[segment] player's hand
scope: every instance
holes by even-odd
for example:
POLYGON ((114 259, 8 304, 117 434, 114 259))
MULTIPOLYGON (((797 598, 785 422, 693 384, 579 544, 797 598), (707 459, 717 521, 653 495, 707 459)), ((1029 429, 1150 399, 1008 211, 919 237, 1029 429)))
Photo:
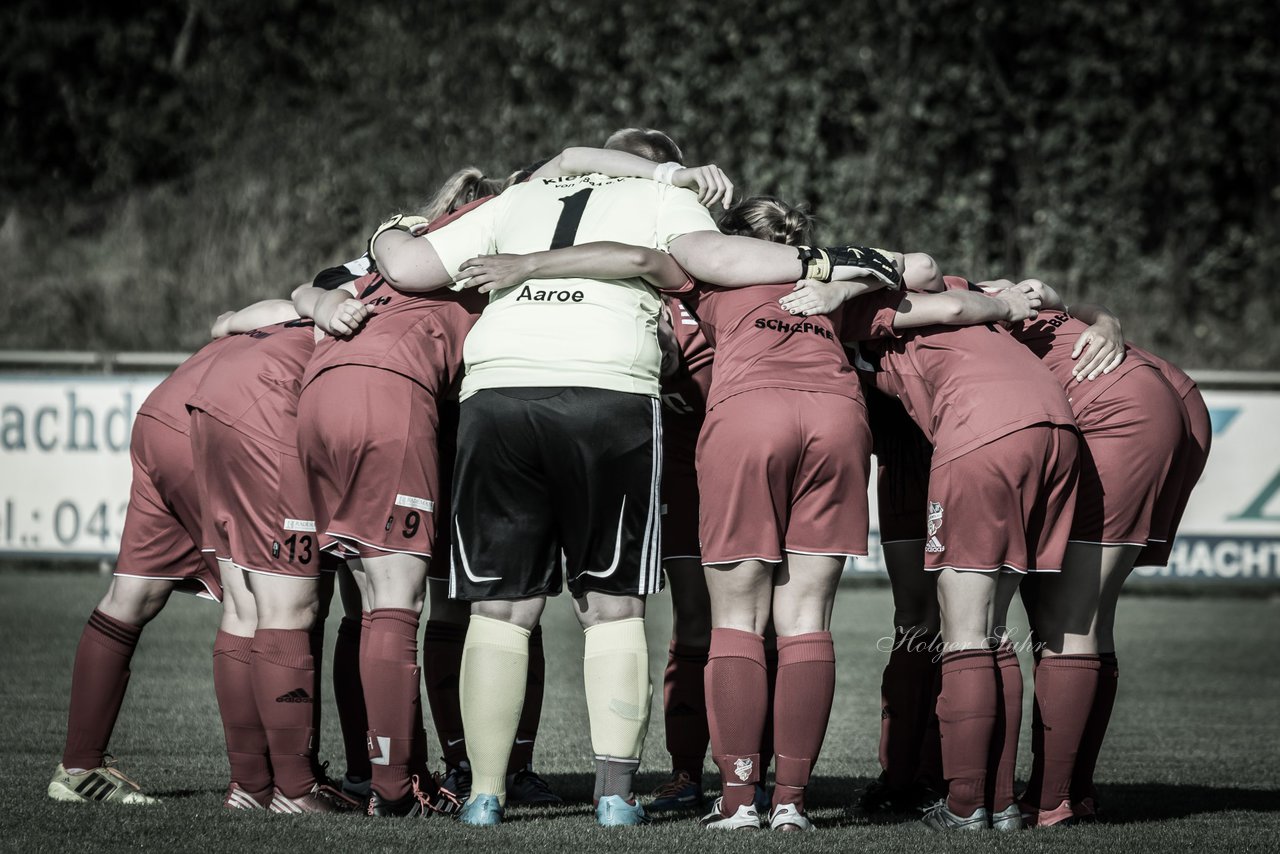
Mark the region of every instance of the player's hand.
POLYGON ((1059 294, 1049 285, 1038 279, 1027 279, 1019 282, 1019 286, 1029 286, 1035 294, 1040 297, 1042 306, 1047 310, 1061 310, 1066 307, 1059 294))
POLYGON ((1036 295, 1030 286, 1016 285, 1012 287, 998 290, 993 294, 992 298, 1000 302, 1005 310, 1005 322, 1016 323, 1037 318, 1037 310, 1041 303, 1040 297, 1036 295))
POLYGON ((828 314, 840 307, 851 296, 844 282, 824 282, 808 279, 797 281, 792 292, 783 296, 779 301, 782 308, 794 315, 810 316, 818 314, 828 314))
POLYGON ((358 300, 348 298, 318 307, 314 320, 317 326, 325 332, 337 338, 348 338, 356 334, 371 315, 370 309, 358 300))
POLYGON ((1106 374, 1110 373, 1122 363, 1125 357, 1125 343, 1119 324, 1109 318, 1102 318, 1079 335, 1071 356, 1078 361, 1072 372, 1077 382, 1089 381, 1106 374))
POLYGON ((456 280, 457 284, 467 288, 477 288, 480 293, 486 293, 519 285, 533 277, 536 270, 536 263, 532 255, 510 254, 495 254, 474 257, 464 262, 460 267, 456 280))
POLYGON ((225 337, 229 334, 228 329, 228 321, 237 313, 233 309, 219 314, 212 327, 211 334, 211 338, 218 338, 225 337))
POLYGON ((695 190, 698 195, 698 202, 709 208, 719 201, 727 210, 733 202, 734 185, 717 165, 711 164, 698 167, 683 167, 674 173, 671 180, 673 185, 695 190))

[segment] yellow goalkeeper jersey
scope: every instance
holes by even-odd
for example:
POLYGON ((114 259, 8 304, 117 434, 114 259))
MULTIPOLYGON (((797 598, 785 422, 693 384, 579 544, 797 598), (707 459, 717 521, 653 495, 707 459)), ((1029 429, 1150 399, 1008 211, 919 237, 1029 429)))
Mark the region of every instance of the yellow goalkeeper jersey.
MULTIPOLYGON (((660 355, 656 331, 661 303, 655 291, 640 279, 608 281, 571 278, 534 280, 490 294, 490 302, 465 341, 462 398, 486 388, 545 386, 591 387, 658 396, 660 355)), ((647 180, 590 175, 534 180, 518 185, 426 237, 453 278, 461 264, 473 256, 496 253, 528 253, 598 241, 614 241, 666 251, 671 241, 686 233, 717 229, 709 213, 689 190, 647 180)))

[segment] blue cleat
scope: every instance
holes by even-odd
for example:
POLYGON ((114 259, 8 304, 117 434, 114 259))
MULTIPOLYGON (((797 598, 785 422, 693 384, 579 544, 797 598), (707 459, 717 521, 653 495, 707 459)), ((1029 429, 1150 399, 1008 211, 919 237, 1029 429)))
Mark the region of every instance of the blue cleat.
POLYGON ((496 826, 502 824, 503 809, 499 801, 498 796, 490 794, 478 794, 463 807, 459 815, 459 819, 461 823, 472 826, 496 826))
POLYGON ((684 771, 673 772, 673 778, 653 792, 654 798, 648 806, 648 812, 701 809, 704 805, 704 797, 700 784, 696 782, 684 771))
POLYGON ((644 824, 649 821, 642 806, 638 802, 631 802, 617 795, 609 795, 601 798, 596 808, 596 816, 599 825, 607 827, 618 826, 634 826, 644 824))

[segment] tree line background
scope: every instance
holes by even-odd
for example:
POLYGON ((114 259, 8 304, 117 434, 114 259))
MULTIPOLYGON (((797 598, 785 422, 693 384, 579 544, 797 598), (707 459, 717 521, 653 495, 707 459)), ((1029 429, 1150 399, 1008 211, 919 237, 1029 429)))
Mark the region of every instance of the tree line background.
POLYGON ((691 162, 718 162, 744 190, 807 202, 820 217, 824 239, 931 252, 948 271, 976 278, 1040 276, 1072 298, 1104 302, 1123 316, 1128 336, 1191 367, 1273 368, 1280 364, 1280 288, 1280 6, 1272 0, 1002 2, 998 0, 749 0, 721 3, 447 0, 410 4, 385 0, 162 0, 141 4, 10 0, 0 11, 0 104, 5 129, 0 147, 0 299, 7 308, 2 347, 141 350, 197 348, 217 312, 287 291, 320 269, 356 256, 370 230, 389 212, 420 205, 450 172, 470 163, 498 176, 573 144, 598 144, 617 126, 653 126, 673 134, 691 162))

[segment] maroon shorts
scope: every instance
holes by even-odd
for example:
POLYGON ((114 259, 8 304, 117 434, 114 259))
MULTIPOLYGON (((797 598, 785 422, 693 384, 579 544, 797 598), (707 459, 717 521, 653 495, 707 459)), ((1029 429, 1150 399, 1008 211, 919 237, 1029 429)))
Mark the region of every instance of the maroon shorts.
POLYGON ((1166 479, 1159 490, 1149 543, 1140 554, 1135 565, 1142 566, 1167 566, 1180 522, 1191 494, 1205 468, 1211 447, 1212 425, 1208 410, 1198 388, 1192 387, 1182 399, 1185 414, 1184 431, 1166 479))
POLYGON ((200 410, 192 410, 191 441, 202 501, 203 547, 213 550, 219 560, 228 560, 244 571, 312 579, 320 575, 320 547, 305 475, 299 458, 271 447, 224 424, 200 410))
POLYGON ((701 413, 695 416, 676 415, 664 412, 663 416, 662 529, 661 553, 663 561, 690 558, 700 560, 701 552, 698 529, 700 512, 695 458, 698 438, 704 419, 701 413))
POLYGON ((199 492, 194 474, 191 444, 187 435, 154 418, 140 415, 133 424, 130 448, 133 477, 115 575, 176 582, 176 589, 220 601, 223 594, 216 560, 211 553, 202 553, 199 543, 202 535, 199 492))
POLYGON ((951 569, 985 571, 1060 571, 1071 528, 1078 476, 1078 436, 1073 429, 1041 423, 1015 431, 932 469, 929 485, 925 567, 929 570, 951 569))
POLYGON ((391 553, 414 554, 429 560, 432 554, 439 500, 438 417, 434 399, 420 384, 396 372, 360 366, 340 366, 324 371, 306 387, 299 400, 299 451, 306 469, 318 529, 334 542, 340 555, 374 557, 391 553))
POLYGON ((1081 435, 1079 488, 1070 540, 1089 544, 1145 546, 1152 534, 1159 493, 1168 479, 1170 468, 1184 435, 1184 405, 1155 367, 1142 366, 1130 371, 1091 401, 1077 420, 1081 435))
POLYGON ((867 555, 868 507, 866 496, 871 440, 864 404, 842 395, 765 387, 735 395, 716 405, 707 416, 697 444, 697 478, 701 504, 700 528, 703 564, 731 563, 751 559, 780 563, 785 552, 838 556, 867 555))

